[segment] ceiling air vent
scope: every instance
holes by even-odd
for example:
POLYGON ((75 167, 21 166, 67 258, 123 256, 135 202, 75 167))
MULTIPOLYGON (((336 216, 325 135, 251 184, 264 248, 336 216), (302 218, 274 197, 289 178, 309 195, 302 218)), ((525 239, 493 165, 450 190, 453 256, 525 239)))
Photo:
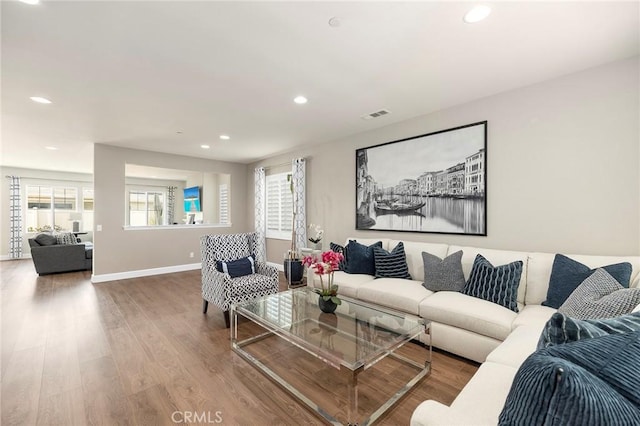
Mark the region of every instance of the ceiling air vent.
POLYGON ((361 118, 367 120, 380 117, 392 113, 388 110, 383 109, 372 113, 361 116, 361 118))

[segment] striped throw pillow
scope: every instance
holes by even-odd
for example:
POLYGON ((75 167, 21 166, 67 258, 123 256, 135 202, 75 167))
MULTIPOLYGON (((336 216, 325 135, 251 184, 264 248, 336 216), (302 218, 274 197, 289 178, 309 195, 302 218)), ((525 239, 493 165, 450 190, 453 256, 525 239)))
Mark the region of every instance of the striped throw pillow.
POLYGON ((479 254, 475 258, 469 278, 462 292, 468 295, 501 305, 515 312, 518 312, 517 299, 517 294, 523 267, 523 261, 516 261, 508 264, 495 267, 485 258, 479 254))
POLYGON ((623 315, 615 318, 588 320, 581 320, 572 318, 562 313, 558 312, 553 314, 549 321, 546 323, 536 348, 540 349, 585 339, 604 336, 612 334, 622 334, 636 331, 640 331, 640 312, 623 315))
POLYGON ((389 252, 381 247, 374 247, 375 273, 375 278, 396 278, 411 279, 408 269, 403 243, 399 242, 393 250, 389 252))
POLYGON ((57 244, 62 245, 73 245, 77 244, 77 239, 73 233, 71 232, 63 232, 55 234, 55 235, 57 242, 57 244))
POLYGON ((345 247, 342 246, 333 242, 330 242, 330 250, 331 250, 337 253, 341 253, 343 255, 343 259, 339 264, 338 270, 341 271, 345 271, 346 268, 347 256, 345 247))
POLYGON ((498 421, 498 425, 572 425, 589 426, 612 425, 640 425, 640 394, 637 389, 640 378, 640 331, 583 340, 539 350, 528 357, 517 372, 498 421))

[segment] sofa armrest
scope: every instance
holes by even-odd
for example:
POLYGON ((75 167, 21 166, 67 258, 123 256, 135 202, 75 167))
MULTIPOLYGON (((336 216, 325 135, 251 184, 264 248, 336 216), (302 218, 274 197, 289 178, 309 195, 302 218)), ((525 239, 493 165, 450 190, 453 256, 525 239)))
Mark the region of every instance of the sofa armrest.
POLYGON ((81 270, 86 269, 85 260, 85 245, 70 244, 68 245, 55 245, 31 247, 31 255, 37 274, 45 274, 81 270))
POLYGON ((477 425, 478 421, 472 412, 461 412, 434 400, 428 400, 421 403, 413 412, 410 422, 410 426, 432 426, 436 425, 451 426, 462 426, 477 425))

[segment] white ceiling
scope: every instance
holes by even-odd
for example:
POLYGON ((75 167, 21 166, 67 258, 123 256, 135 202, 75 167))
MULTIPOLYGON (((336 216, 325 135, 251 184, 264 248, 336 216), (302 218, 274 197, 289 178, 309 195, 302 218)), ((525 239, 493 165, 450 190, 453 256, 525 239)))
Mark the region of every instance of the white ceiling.
POLYGON ((93 143, 105 143, 119 146, 247 163, 306 144, 315 144, 383 126, 479 98, 639 54, 639 2, 488 2, 493 10, 487 21, 466 25, 461 19, 474 2, 266 2, 94 1, 60 2, 43 0, 37 7, 18 2, 1 2, 2 68, 2 165, 92 173, 93 143), (393 114, 372 120, 362 120, 360 116, 385 108, 393 114), (54 102, 43 106, 28 99, 39 94, 54 102), (310 98, 307 105, 293 104, 292 99, 300 93, 310 98), (327 24, 336 15, 342 24, 335 29, 327 24), (231 135, 230 141, 218 140, 221 133, 231 135), (202 150, 200 144, 210 144, 212 149, 202 150), (45 150, 44 146, 57 146, 57 151, 45 150))

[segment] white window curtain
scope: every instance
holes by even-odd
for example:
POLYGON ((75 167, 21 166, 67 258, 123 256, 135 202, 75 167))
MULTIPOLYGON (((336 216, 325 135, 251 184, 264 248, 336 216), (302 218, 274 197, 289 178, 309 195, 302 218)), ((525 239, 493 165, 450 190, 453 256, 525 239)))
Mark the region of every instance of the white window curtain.
POLYGON ((256 253, 256 260, 261 263, 266 262, 266 227, 265 192, 265 182, 266 178, 265 167, 256 168, 254 172, 255 184, 255 231, 257 235, 256 242, 257 242, 256 253))
POLYGON ((20 177, 12 176, 7 176, 10 180, 9 186, 10 208, 9 216, 10 224, 9 235, 10 239, 9 244, 9 257, 13 259, 17 259, 22 257, 22 215, 21 192, 21 186, 20 177))
POLYGON ((294 225, 294 230, 296 241, 296 245, 298 249, 306 247, 307 238, 306 233, 306 213, 305 190, 306 185, 305 170, 305 158, 300 158, 292 160, 293 198, 294 196, 294 212, 295 216, 294 225))
POLYGON ((175 222, 175 208, 176 194, 177 186, 167 186, 167 221, 170 226, 175 222))

